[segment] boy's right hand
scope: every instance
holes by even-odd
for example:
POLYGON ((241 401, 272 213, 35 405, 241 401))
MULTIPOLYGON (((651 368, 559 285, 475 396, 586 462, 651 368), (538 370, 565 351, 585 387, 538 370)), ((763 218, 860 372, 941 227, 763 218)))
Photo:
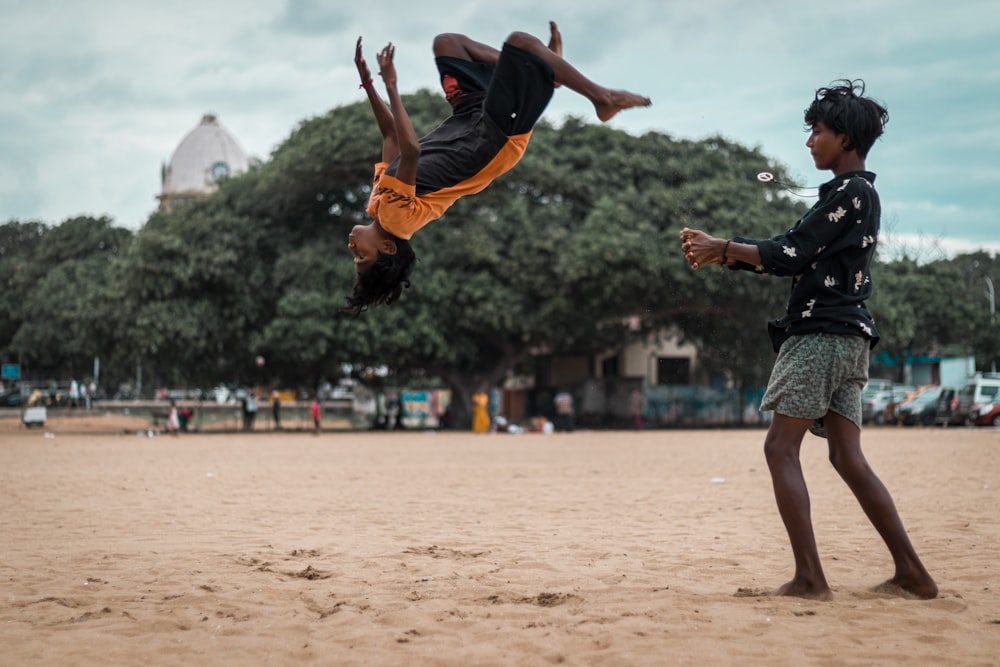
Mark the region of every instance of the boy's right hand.
POLYGON ((363 84, 372 79, 371 73, 366 61, 362 53, 362 38, 360 35, 357 40, 354 60, 360 76, 362 85, 363 84))

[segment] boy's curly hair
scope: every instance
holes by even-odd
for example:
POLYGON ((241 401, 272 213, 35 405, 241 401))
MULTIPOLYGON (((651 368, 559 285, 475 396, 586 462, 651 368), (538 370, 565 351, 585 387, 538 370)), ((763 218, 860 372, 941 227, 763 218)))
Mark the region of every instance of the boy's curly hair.
POLYGON ((865 85, 863 79, 852 80, 844 79, 833 82, 830 87, 824 87, 817 90, 813 101, 804 113, 806 127, 810 128, 820 121, 837 134, 847 134, 848 140, 845 150, 856 150, 859 157, 865 158, 875 141, 883 132, 884 126, 888 121, 888 110, 880 103, 870 98, 864 97, 865 85))
POLYGON ((409 278, 416 261, 415 253, 409 241, 395 238, 396 254, 379 253, 375 262, 365 270, 358 273, 355 279, 352 294, 346 297, 348 305, 341 308, 340 312, 357 316, 370 305, 391 304, 399 298, 403 288, 411 286, 409 278))

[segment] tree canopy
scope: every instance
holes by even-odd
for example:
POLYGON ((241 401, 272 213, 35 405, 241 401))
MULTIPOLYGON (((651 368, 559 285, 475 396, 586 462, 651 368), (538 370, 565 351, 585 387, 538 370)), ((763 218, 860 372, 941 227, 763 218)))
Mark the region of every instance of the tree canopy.
MULTIPOLYGON (((412 238, 418 260, 412 285, 397 303, 352 317, 338 313, 355 275, 345 239, 351 227, 362 222, 381 139, 366 103, 358 103, 303 121, 264 163, 222 184, 217 194, 156 213, 134 234, 102 218, 74 218, 57 226, 13 221, 0 227, 0 296, 7 316, 0 323, 0 355, 49 372, 78 373, 95 354, 121 379, 138 363, 161 384, 202 386, 222 382, 315 388, 320 379, 339 377, 343 365, 392 368, 399 378, 438 378, 464 398, 480 387, 495 385, 540 352, 595 354, 621 349, 636 337, 667 332, 696 345, 705 372, 750 388, 764 385, 773 361, 764 322, 783 313, 789 285, 785 280, 709 268, 692 273, 678 251, 679 230, 688 225, 722 237, 770 238, 791 226, 806 208, 800 201, 758 184, 755 175, 764 168, 781 176, 784 169, 759 151, 718 136, 694 142, 651 131, 640 136, 572 118, 557 127, 540 122, 523 161, 479 195, 463 199, 412 238)), ((887 349, 899 357, 932 349, 962 349, 996 361, 1000 342, 977 291, 985 275, 996 275, 995 260, 982 252, 972 257, 921 264, 904 259, 877 265, 874 309, 887 349)), ((450 109, 439 95, 424 90, 405 99, 418 132, 429 131, 450 109)))
POLYGON ((0 359, 59 375, 82 377, 91 371, 94 356, 113 355, 111 345, 120 316, 109 280, 115 265, 131 243, 133 235, 129 230, 113 226, 109 218, 76 217, 52 228, 38 222, 10 222, 0 227, 0 299, 4 316, 0 321, 0 359))

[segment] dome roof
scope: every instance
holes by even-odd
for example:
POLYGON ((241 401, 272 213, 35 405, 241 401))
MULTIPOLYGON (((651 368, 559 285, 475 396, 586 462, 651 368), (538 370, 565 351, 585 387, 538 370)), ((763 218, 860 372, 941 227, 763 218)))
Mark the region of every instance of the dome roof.
POLYGON ((215 115, 205 114, 198 126, 188 133, 180 143, 169 161, 163 168, 161 199, 177 196, 206 194, 215 191, 219 178, 235 176, 248 170, 248 158, 234 139, 219 123, 215 115))

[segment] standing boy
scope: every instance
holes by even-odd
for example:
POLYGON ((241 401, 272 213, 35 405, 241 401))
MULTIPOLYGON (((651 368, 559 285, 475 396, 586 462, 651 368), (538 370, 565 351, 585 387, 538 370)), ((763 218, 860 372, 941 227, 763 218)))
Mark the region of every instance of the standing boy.
POLYGON ((648 98, 625 91, 608 89, 589 80, 562 58, 562 36, 552 21, 548 46, 528 33, 513 32, 500 50, 455 33, 437 35, 432 46, 442 85, 453 114, 425 137, 418 139, 398 91, 394 59, 395 47, 390 43, 377 54, 379 71, 386 89, 388 104, 378 96, 358 38, 354 60, 383 138, 381 161, 376 165, 372 191, 367 211, 374 222, 353 227, 347 244, 353 255, 357 276, 344 311, 356 314, 369 305, 393 303, 408 282, 416 258, 408 239, 423 226, 440 217, 458 198, 478 193, 520 161, 534 128, 557 86, 563 85, 590 100, 600 121, 607 121, 623 109, 651 105, 648 98))
POLYGON ((790 538, 796 574, 775 593, 823 600, 833 597, 821 567, 810 517, 810 502, 799 459, 800 447, 807 429, 828 440, 829 458, 888 547, 895 564, 895 575, 878 588, 905 592, 927 599, 937 596, 937 586, 920 561, 908 537, 890 495, 862 454, 860 440, 862 388, 867 379, 870 348, 878 342, 879 334, 865 304, 872 292, 871 266, 880 224, 880 202, 873 185, 875 174, 865 170, 865 158, 889 118, 884 106, 864 96, 864 82, 843 81, 819 90, 805 113, 805 125, 812 130, 806 143, 817 169, 831 171, 834 178, 819 188, 819 201, 788 232, 768 240, 718 239, 698 230, 684 229, 680 234, 682 250, 692 269, 714 264, 793 278, 786 316, 767 325, 777 357, 760 409, 775 411, 764 443, 778 509, 790 538))

